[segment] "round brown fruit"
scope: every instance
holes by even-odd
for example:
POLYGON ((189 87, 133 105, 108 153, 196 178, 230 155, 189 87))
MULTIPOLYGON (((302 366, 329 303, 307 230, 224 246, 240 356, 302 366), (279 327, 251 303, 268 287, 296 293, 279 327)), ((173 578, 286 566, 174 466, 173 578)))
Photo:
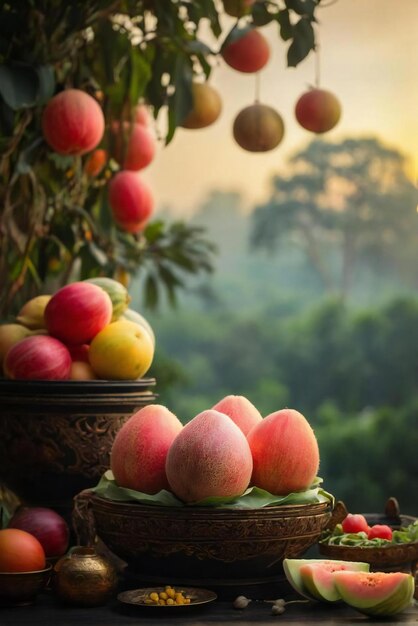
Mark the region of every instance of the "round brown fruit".
POLYGON ((341 115, 341 106, 339 101, 334 94, 326 90, 315 88, 304 93, 297 102, 295 108, 295 115, 298 122, 302 127, 309 131, 320 134, 328 131, 335 127, 340 119, 341 115))
POLYGON ((214 123, 218 118, 222 109, 222 101, 218 92, 211 86, 207 83, 193 83, 192 88, 193 106, 191 110, 180 125, 184 128, 191 129, 198 129, 206 127, 214 123))
POLYGON ((252 152, 264 152, 269 151, 277 147, 282 140, 284 135, 284 124, 282 119, 278 112, 270 106, 256 103, 245 108, 236 116, 233 126, 233 136, 237 143, 245 150, 252 152))

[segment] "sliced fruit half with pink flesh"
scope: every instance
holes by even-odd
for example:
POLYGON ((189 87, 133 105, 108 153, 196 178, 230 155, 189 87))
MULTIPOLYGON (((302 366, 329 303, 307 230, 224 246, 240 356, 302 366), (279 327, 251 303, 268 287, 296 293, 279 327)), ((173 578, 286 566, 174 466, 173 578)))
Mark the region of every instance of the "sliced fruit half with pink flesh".
POLYGON ((332 578, 332 573, 336 571, 361 571, 368 572, 370 567, 369 563, 336 560, 316 559, 292 559, 286 558, 283 562, 284 571, 288 581, 297 592, 308 599, 332 602, 341 599, 335 590, 332 578))
POLYGON ((314 598, 321 601, 334 602, 341 599, 340 595, 335 586, 333 574, 338 571, 358 571, 369 572, 369 564, 361 562, 327 561, 321 562, 304 564, 300 568, 300 575, 304 586, 314 598))
POLYGON ((414 579, 412 575, 401 572, 364 572, 342 571, 333 573, 335 586, 342 600, 354 608, 367 615, 384 617, 394 615, 402 611, 412 603, 415 589, 414 579))

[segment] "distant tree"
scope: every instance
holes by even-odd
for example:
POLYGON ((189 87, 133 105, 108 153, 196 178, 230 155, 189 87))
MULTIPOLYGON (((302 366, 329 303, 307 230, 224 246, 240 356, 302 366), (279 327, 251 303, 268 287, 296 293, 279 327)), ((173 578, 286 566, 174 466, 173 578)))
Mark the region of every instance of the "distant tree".
POLYGON ((349 293, 359 261, 364 260, 381 270, 385 266, 396 272, 404 271, 407 264, 411 267, 411 251, 415 254, 418 232, 417 191, 407 176, 407 157, 397 150, 388 148, 375 138, 347 139, 336 144, 318 139, 311 142, 307 148, 294 155, 289 161, 289 173, 274 177, 272 195, 266 203, 257 207, 253 215, 251 241, 252 247, 274 250, 287 239, 302 247, 326 289, 345 295, 349 293))

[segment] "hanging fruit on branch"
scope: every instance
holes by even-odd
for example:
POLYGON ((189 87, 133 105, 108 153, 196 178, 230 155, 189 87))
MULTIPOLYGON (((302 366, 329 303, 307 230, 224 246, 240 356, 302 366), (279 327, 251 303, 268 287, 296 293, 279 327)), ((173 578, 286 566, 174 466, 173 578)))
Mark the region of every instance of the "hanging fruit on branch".
POLYGON ((312 88, 301 96, 298 100, 295 107, 295 115, 298 122, 302 127, 309 131, 320 134, 327 132, 336 126, 340 119, 341 115, 341 106, 339 101, 335 95, 330 91, 318 88, 312 88))
POLYGON ((266 65, 270 58, 270 47, 265 37, 256 29, 249 26, 244 29, 234 29, 226 39, 221 49, 221 55, 226 63, 232 68, 240 72, 247 73, 253 73, 259 71, 266 65))
POLYGON ((236 142, 245 150, 252 152, 266 152, 272 150, 278 146, 282 140, 284 135, 284 124, 281 116, 275 109, 267 105, 257 102, 245 108, 239 112, 234 121, 233 128, 233 135, 236 142))
POLYGON ((124 170, 117 173, 111 180, 109 184, 109 202, 114 220, 122 230, 132 233, 138 233, 144 229, 153 212, 154 206, 154 199, 151 190, 148 185, 137 173, 128 170, 124 170))
POLYGON ((82 155, 94 149, 102 139, 105 125, 103 112, 97 101, 87 93, 79 89, 67 89, 54 96, 48 103, 44 110, 42 117, 42 128, 45 139, 51 148, 56 152, 63 155, 82 155))
POLYGON ((155 136, 151 129, 142 123, 134 123, 124 122, 121 124, 115 120, 112 126, 112 130, 114 142, 114 156, 116 160, 125 170, 138 171, 143 169, 149 165, 154 159, 156 151, 156 141, 155 136))
POLYGON ((218 118, 222 110, 222 101, 218 91, 206 82, 204 83, 193 82, 192 87, 192 108, 181 123, 181 127, 189 129, 197 129, 204 128, 214 123, 218 118))

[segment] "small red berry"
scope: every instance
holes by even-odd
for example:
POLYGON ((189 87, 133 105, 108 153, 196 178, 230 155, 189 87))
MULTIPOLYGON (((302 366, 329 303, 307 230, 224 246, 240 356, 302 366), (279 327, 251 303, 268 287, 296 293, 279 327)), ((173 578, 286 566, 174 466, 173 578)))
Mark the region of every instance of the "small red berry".
POLYGON ((390 540, 392 539, 392 530, 389 526, 376 524, 371 527, 368 533, 368 539, 378 538, 390 540))
POLYGON ((368 533, 369 529, 369 526, 364 516, 360 514, 348 514, 342 522, 342 526, 344 533, 354 533, 363 532, 368 533))

